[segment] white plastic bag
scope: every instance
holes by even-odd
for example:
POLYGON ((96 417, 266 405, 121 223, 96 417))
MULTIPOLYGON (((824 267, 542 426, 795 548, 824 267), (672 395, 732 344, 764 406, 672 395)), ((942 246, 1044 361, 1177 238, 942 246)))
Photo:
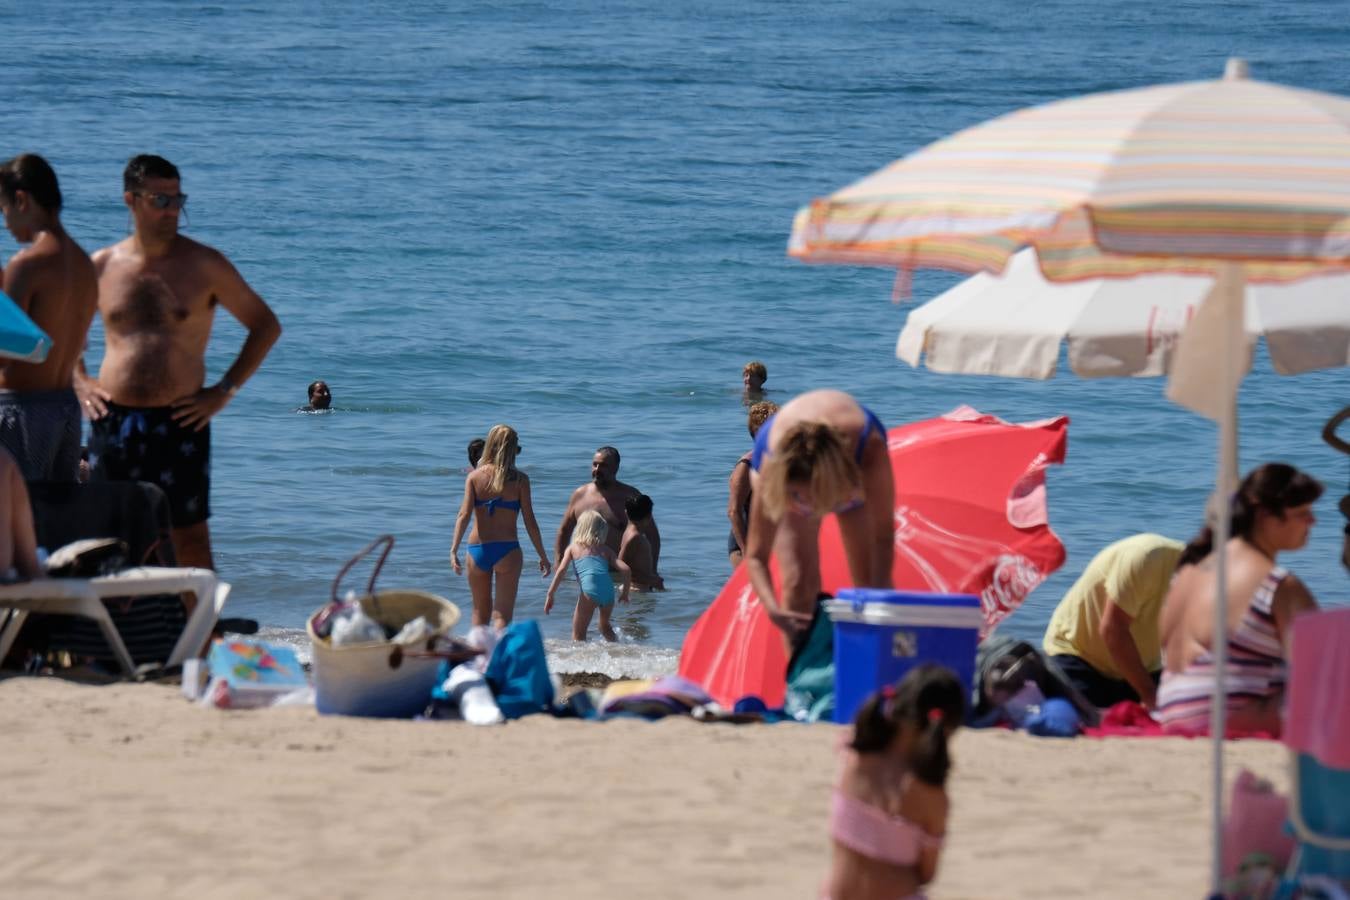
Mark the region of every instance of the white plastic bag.
POLYGON ((417 643, 431 637, 434 632, 432 627, 424 616, 419 616, 406 623, 398 633, 391 639, 391 643, 402 645, 408 645, 417 643))
POLYGON ((331 642, 333 646, 343 646, 367 643, 382 643, 386 641, 384 629, 380 624, 366 614, 359 604, 343 610, 335 616, 332 623, 331 642))

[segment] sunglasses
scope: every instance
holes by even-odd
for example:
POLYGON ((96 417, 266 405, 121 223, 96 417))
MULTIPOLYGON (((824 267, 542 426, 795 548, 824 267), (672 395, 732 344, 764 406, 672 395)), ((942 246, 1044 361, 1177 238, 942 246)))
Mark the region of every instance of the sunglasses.
POLYGON ((183 193, 169 194, 154 192, 133 192, 134 195, 147 199, 152 207, 158 210, 172 209, 177 210, 184 208, 189 196, 183 193))

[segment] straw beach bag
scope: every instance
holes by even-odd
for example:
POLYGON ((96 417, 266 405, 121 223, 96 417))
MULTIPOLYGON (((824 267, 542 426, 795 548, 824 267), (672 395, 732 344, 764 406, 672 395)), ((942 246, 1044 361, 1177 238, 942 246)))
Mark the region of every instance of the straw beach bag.
POLYGON ((447 599, 428 592, 405 589, 375 592, 375 581, 394 544, 393 536, 383 535, 368 545, 343 566, 333 583, 331 603, 315 611, 307 621, 311 641, 316 705, 319 713, 379 717, 410 717, 422 711, 428 702, 441 658, 432 653, 437 640, 446 636, 459 620, 461 610, 447 599), (334 646, 330 634, 333 618, 351 604, 338 599, 341 581, 353 566, 382 544, 383 550, 374 566, 365 594, 355 601, 364 613, 382 626, 387 637, 396 635, 404 626, 421 615, 430 626, 430 631, 410 641, 387 640, 334 646))

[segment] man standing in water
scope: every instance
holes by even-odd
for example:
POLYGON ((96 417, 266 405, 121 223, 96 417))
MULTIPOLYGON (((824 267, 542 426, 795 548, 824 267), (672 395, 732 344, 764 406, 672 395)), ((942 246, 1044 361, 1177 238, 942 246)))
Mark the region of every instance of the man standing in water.
MULTIPOLYGON (((577 488, 572 494, 557 535, 554 559, 559 560, 571 540, 572 532, 581 513, 591 509, 597 510, 608 525, 607 544, 618 554, 628 521, 626 501, 642 496, 638 489, 617 480, 620 457, 618 449, 606 445, 597 450, 592 459, 592 481, 577 488)), ((651 545, 651 570, 656 573, 660 550, 660 535, 654 519, 649 517, 635 525, 651 545)))
POLYGON ((98 305, 106 335, 105 353, 97 380, 87 378, 81 365, 75 381, 93 428, 89 446, 93 480, 145 480, 161 486, 170 501, 174 549, 180 565, 214 568, 208 527, 210 423, 260 365, 282 331, 276 316, 221 253, 178 233, 178 219, 188 196, 181 192, 179 171, 172 163, 155 155, 132 157, 124 172, 124 199, 135 225, 131 237, 97 252, 93 259, 98 275, 98 305), (217 304, 233 315, 249 333, 234 363, 216 384, 205 387, 205 356, 217 304))
POLYGON ((63 200, 55 173, 42 157, 26 153, 0 165, 0 211, 13 238, 27 246, 12 257, 3 274, 3 289, 53 341, 43 363, 10 362, 0 370, 0 444, 14 456, 25 481, 76 481, 79 472, 81 445, 81 410, 73 388, 73 369, 81 354, 97 303, 97 279, 92 261, 64 230, 59 218, 63 200))

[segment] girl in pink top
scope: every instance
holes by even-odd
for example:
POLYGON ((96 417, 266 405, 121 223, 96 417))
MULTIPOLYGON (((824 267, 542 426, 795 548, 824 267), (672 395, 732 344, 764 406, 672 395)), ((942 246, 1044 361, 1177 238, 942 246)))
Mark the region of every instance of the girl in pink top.
POLYGON ((948 801, 944 786, 950 765, 947 741, 964 717, 964 691, 952 671, 934 664, 923 664, 912 669, 897 685, 883 688, 859 709, 851 738, 843 747, 841 772, 833 794, 830 823, 834 859, 824 896, 854 900, 886 900, 921 897, 920 888, 935 877, 948 813, 948 801))

